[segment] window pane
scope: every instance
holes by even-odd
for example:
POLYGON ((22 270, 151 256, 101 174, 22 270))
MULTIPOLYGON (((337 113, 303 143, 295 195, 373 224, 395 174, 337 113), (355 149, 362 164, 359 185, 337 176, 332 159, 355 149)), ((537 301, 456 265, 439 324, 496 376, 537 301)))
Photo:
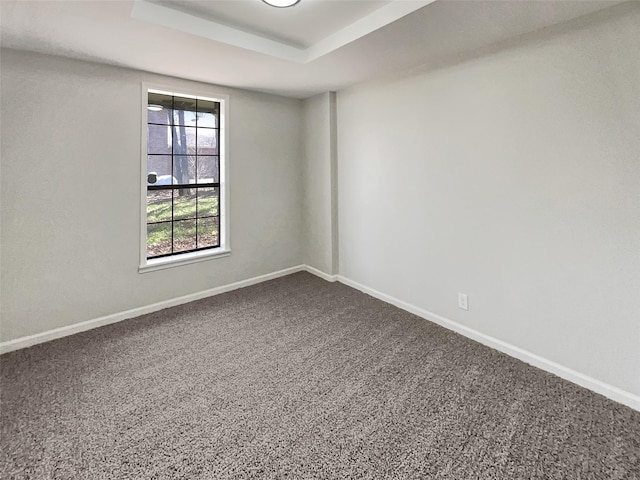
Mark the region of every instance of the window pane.
POLYGON ((174 219, 190 219, 196 217, 196 189, 182 189, 178 190, 174 190, 174 203, 173 205, 174 219))
POLYGON ((147 185, 156 185, 171 184, 171 172, 172 174, 171 156, 157 155, 149 155, 147 159, 147 185))
POLYGON ((166 109, 172 109, 173 96, 169 94, 160 93, 148 92, 148 104, 159 105, 166 109))
POLYGON ((147 192, 147 223, 150 223, 166 221, 170 221, 172 212, 172 190, 156 190, 147 192))
POLYGON ((172 253, 172 226, 171 222, 165 222, 167 223, 151 224, 147 225, 147 257, 152 257, 172 253))
POLYGON ((197 151, 198 155, 218 155, 217 142, 217 130, 211 129, 199 128, 197 134, 197 151))
POLYGON ((191 127, 195 127, 197 122, 197 115, 195 111, 173 110, 173 125, 180 126, 191 127))
POLYGON ((154 109, 158 107, 155 104, 150 106, 155 110, 147 110, 147 114, 148 118, 147 119, 148 123, 160 124, 169 125, 171 121, 172 115, 172 111, 169 109, 156 110, 154 109))
POLYGON ((205 217, 216 216, 218 215, 219 195, 219 188, 198 188, 197 217, 205 217))
POLYGON ((198 240, 197 238, 198 248, 209 247, 215 247, 219 246, 219 217, 210 217, 208 218, 201 218, 197 220, 198 224, 198 240))
POLYGON ((215 156, 197 156, 197 179, 198 183, 219 183, 219 165, 218 167, 219 157, 215 156))
POLYGON ((182 220, 174 222, 174 252, 177 252, 191 250, 196 248, 196 220, 182 220))
POLYGON ((175 125, 191 126, 196 127, 196 99, 175 96, 174 99, 174 103, 173 107, 174 111, 173 120, 175 125))
POLYGON ((191 153, 195 153, 196 143, 196 128, 194 127, 176 126, 172 128, 173 132, 173 153, 176 155, 183 155, 191 153))
POLYGON ((195 183, 195 156, 174 156, 173 161, 173 175, 176 179, 176 183, 182 184, 195 183))
POLYGON ((216 128, 218 127, 219 103, 217 102, 205 100, 198 100, 198 119, 197 126, 201 127, 205 127, 216 128))
POLYGON ((162 125, 148 125, 148 154, 172 154, 172 139, 170 131, 170 127, 162 125))
POLYGON ((172 115, 172 96, 168 95, 150 92, 148 95, 148 105, 147 114, 149 123, 153 123, 170 124, 172 115))

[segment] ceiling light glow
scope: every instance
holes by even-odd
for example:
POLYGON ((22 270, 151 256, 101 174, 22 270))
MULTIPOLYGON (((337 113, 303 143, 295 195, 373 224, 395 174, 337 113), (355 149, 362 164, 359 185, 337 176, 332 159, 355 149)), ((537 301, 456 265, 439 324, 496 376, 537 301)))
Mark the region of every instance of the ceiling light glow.
POLYGON ((163 106, 154 104, 149 104, 147 108, 148 108, 149 111, 159 111, 163 110, 163 106))
POLYGON ((280 8, 284 8, 293 6, 297 4, 301 0, 263 0, 263 2, 269 5, 280 8))

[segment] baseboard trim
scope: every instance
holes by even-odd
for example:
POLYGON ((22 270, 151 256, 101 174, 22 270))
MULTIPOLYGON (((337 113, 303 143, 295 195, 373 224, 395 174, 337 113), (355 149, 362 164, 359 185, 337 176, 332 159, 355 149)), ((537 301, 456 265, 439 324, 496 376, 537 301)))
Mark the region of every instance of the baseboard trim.
POLYGON ((0 343, 0 354, 6 353, 49 341, 118 322, 171 307, 187 303, 267 281, 301 271, 308 271, 304 264, 255 277, 222 286, 182 296, 148 305, 66 326, 0 343))
POLYGON ((329 282, 334 282, 338 280, 338 275, 331 275, 324 272, 320 270, 308 265, 304 265, 303 270, 325 280, 329 282))
POLYGON ((441 316, 410 304, 354 281, 341 275, 337 275, 337 280, 342 283, 374 297, 446 328, 522 361, 600 394, 610 399, 625 405, 640 412, 640 396, 631 393, 591 377, 503 341, 477 331, 441 316))
POLYGON ((330 282, 338 281, 365 293, 483 344, 600 394, 608 398, 640 411, 640 397, 631 393, 593 378, 498 339, 485 334, 366 286, 341 275, 331 275, 310 266, 300 265, 221 286, 94 319, 7 341, 0 343, 0 354, 6 353, 78 333, 175 306, 217 295, 302 271, 305 271, 330 282))

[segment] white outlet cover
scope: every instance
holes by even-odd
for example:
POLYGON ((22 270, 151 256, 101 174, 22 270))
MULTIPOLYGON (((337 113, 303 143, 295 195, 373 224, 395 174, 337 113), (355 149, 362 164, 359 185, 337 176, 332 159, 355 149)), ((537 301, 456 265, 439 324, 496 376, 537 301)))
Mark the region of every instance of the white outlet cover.
POLYGON ((458 297, 458 304, 459 308, 466 310, 469 310, 469 306, 468 295, 459 292, 458 297))

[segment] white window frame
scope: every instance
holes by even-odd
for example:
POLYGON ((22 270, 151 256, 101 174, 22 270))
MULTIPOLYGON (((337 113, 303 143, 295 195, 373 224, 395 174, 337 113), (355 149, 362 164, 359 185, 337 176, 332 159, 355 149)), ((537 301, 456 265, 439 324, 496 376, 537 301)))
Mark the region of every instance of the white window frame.
POLYGON ((140 256, 139 273, 144 273, 229 256, 231 252, 230 246, 228 162, 229 154, 229 133, 228 129, 229 113, 229 96, 210 91, 197 90, 173 86, 153 84, 142 82, 141 87, 141 167, 140 174, 140 256), (214 100, 220 103, 220 112, 219 125, 220 131, 219 160, 220 169, 219 234, 220 247, 151 259, 147 259, 147 146, 148 140, 147 117, 148 94, 149 90, 173 95, 192 98, 201 97, 214 100))

